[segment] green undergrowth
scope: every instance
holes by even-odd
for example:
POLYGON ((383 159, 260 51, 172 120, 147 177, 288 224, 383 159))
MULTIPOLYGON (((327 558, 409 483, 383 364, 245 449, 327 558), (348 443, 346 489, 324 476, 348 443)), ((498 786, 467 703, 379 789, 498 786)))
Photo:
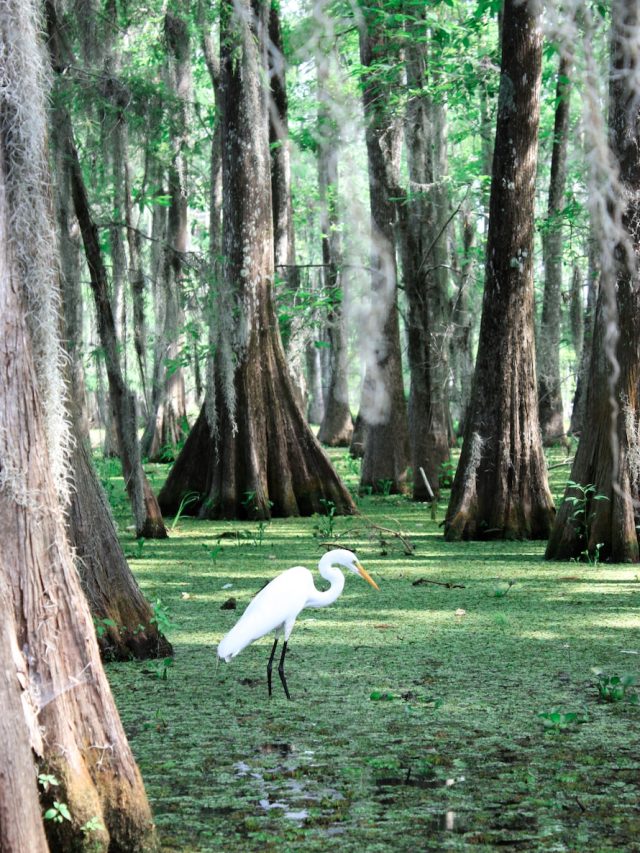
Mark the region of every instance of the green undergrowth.
MULTIPOLYGON (((359 498, 360 517, 322 517, 254 522, 201 522, 182 516, 166 540, 135 543, 116 467, 102 468, 131 565, 145 594, 169 613, 176 661, 113 663, 106 668, 123 721, 143 775, 164 851, 290 851, 483 850, 624 851, 640 849, 639 766, 640 710, 634 700, 633 676, 640 673, 640 581, 635 566, 543 562, 544 542, 445 543, 441 535, 446 493, 433 520, 428 506, 397 496, 359 498), (287 702, 274 671, 274 697, 268 700, 265 669, 272 639, 259 640, 228 665, 216 662, 215 646, 262 584, 287 567, 301 563, 313 569, 327 540, 354 549, 380 587, 379 593, 351 574, 340 599, 328 609, 302 612, 292 635, 286 670, 293 701, 287 702)), ((351 487, 357 482, 357 466, 340 450, 333 458, 351 487)), ((551 469, 556 492, 567 478, 569 466, 551 469)), ((167 468, 147 466, 156 488, 167 468)))

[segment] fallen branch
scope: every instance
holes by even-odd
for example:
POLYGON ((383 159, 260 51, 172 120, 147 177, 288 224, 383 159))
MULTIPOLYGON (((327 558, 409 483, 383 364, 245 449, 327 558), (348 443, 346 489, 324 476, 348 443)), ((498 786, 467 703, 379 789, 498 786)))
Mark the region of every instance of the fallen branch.
MULTIPOLYGON (((383 536, 392 537, 400 541, 406 555, 413 555, 415 551, 415 547, 405 535, 401 532, 375 524, 372 522, 368 522, 369 526, 365 528, 361 527, 350 528, 343 533, 336 536, 336 539, 342 539, 346 537, 357 537, 360 533, 365 532, 370 535, 372 531, 377 532, 380 544, 383 548, 386 543, 383 536)), ((344 542, 321 542, 322 547, 344 547, 344 542)))
POLYGON ((443 586, 449 589, 466 588, 465 584, 459 584, 448 582, 442 582, 425 578, 421 578, 413 582, 412 581, 412 586, 424 585, 425 584, 430 584, 443 586))

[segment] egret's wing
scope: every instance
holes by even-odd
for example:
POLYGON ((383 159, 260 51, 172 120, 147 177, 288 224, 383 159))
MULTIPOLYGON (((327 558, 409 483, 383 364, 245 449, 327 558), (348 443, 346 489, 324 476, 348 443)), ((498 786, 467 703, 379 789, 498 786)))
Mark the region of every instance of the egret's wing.
POLYGON ((311 573, 305 567, 295 567, 278 575, 253 598, 236 624, 221 641, 218 647, 218 656, 228 661, 253 641, 279 628, 286 622, 294 619, 304 606, 311 591, 314 587, 311 573))

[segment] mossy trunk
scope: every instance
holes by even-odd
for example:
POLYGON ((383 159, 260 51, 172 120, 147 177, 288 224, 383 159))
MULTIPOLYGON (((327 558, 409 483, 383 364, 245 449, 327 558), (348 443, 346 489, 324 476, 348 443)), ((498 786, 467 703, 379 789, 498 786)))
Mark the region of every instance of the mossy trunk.
POLYGON ((492 179, 484 298, 475 375, 462 452, 454 480, 445 523, 445 535, 448 540, 498 538, 547 538, 554 512, 548 482, 537 413, 534 332, 533 255, 534 205, 542 50, 542 36, 528 6, 507 0, 504 13, 502 67, 492 179))
MULTIPOLYGON (((54 446, 48 426, 58 413, 42 409, 42 382, 53 375, 56 367, 33 355, 44 350, 54 364, 59 350, 41 324, 32 318, 55 278, 48 267, 33 281, 31 269, 17 258, 31 257, 31 240, 52 233, 50 222, 25 223, 25 211, 17 217, 15 203, 19 182, 29 177, 34 208, 42 218, 48 206, 43 198, 36 204, 35 194, 47 192, 47 154, 44 140, 34 141, 35 130, 46 127, 44 104, 34 103, 33 91, 38 90, 42 79, 37 20, 33 4, 13 0, 0 5, 0 43, 12 45, 12 51, 1 56, 0 70, 5 86, 0 122, 0 393, 0 517, 3 523, 0 565, 0 595, 4 596, 1 647, 5 650, 7 634, 13 653, 8 673, 3 666, 3 684, 7 673, 11 705, 2 704, 3 717, 13 708, 16 749, 24 753, 25 723, 40 770, 58 777, 55 799, 67 805, 72 820, 45 822, 51 850, 87 850, 97 844, 119 853, 148 850, 154 843, 154 828, 142 781, 125 736, 100 660, 89 608, 83 594, 66 533, 64 509, 52 475, 54 446), (89 837, 81 827, 96 817, 104 826, 89 837), (16 709, 15 680, 22 691, 20 707, 16 709), (19 102, 26 92, 32 93, 27 103, 19 102), (32 121, 33 112, 39 108, 42 114, 32 121)), ((33 820, 33 785, 32 764, 23 765, 15 783, 28 781, 14 806, 17 812, 27 807, 33 820)), ((34 831, 27 847, 20 849, 43 849, 42 834, 34 831)), ((44 806, 51 806, 54 794, 51 790, 41 798, 44 806)), ((48 321, 57 329, 58 319, 49 311, 48 321)), ((8 793, 3 784, 1 798, 8 793)))

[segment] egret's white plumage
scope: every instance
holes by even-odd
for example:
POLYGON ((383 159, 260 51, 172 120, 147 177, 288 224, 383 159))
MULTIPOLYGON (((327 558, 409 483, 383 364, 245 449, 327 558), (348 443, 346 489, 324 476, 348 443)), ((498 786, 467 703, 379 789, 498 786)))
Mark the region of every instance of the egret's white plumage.
POLYGON ((297 566, 284 571, 265 586, 252 600, 234 627, 223 637, 218 646, 217 655, 227 663, 252 642, 273 631, 277 634, 268 664, 268 686, 271 695, 271 669, 279 633, 284 635, 284 645, 279 668, 280 675, 286 694, 290 698, 284 674, 284 660, 288 640, 298 615, 306 607, 325 607, 333 603, 343 591, 345 580, 344 573, 336 566, 341 566, 359 575, 377 589, 378 587, 359 562, 355 554, 345 549, 335 549, 324 555, 318 565, 320 575, 331 583, 329 590, 321 591, 315 587, 312 573, 305 567, 297 566))

